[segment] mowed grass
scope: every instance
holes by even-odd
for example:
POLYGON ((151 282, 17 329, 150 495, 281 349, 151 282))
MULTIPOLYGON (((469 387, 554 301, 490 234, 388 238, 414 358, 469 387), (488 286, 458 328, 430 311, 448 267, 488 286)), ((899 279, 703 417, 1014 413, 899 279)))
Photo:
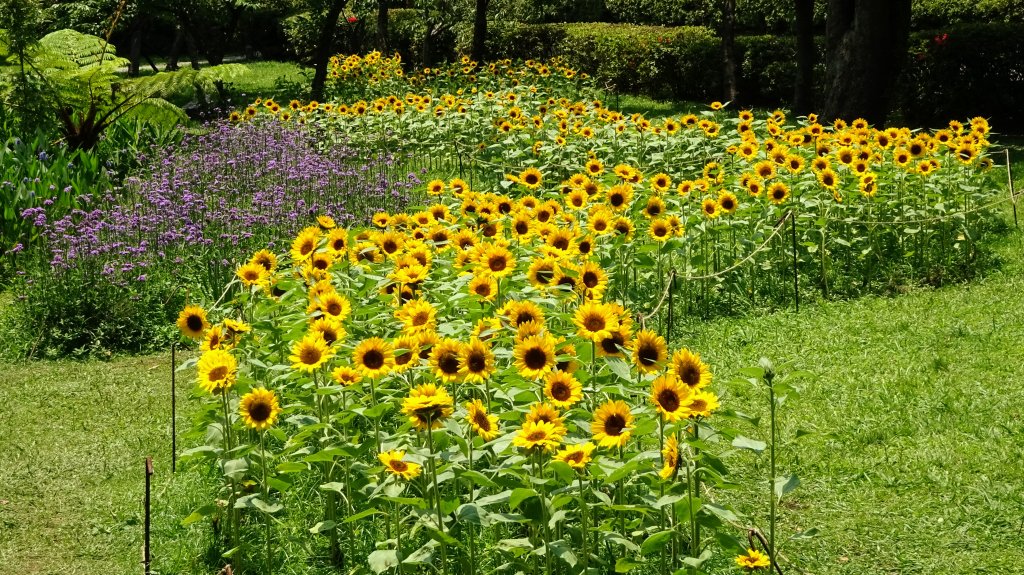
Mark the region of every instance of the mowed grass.
MULTIPOLYGON (((185 501, 189 495, 177 493, 170 481, 170 399, 169 354, 91 363, 57 362, 10 363, 1 365, 0 410, 0 573, 24 575, 60 573, 70 575, 142 573, 144 457, 154 455, 156 474, 153 479, 154 505, 163 510, 170 495, 185 501)), ((189 427, 187 417, 182 415, 179 425, 189 427)), ((181 390, 191 389, 191 382, 182 382, 181 390)))

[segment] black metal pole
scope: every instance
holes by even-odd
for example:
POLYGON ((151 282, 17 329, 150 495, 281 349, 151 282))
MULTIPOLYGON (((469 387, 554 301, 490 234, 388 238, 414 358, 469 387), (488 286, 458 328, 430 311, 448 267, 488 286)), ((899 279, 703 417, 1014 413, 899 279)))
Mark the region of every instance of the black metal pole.
POLYGON ((151 476, 154 474, 152 457, 147 457, 145 461, 145 496, 144 505, 145 509, 144 530, 144 556, 143 558, 145 571, 145 575, 151 575, 151 555, 150 542, 151 520, 151 476))
POLYGON ((1016 195, 1013 183, 1009 148, 1005 149, 1009 192, 1011 201, 1015 225, 1015 227, 1019 227, 1017 208, 1016 195))
POLYGON ((799 295, 799 287, 798 266, 797 255, 798 257, 797 246, 796 217, 794 212, 790 210, 789 215, 791 224, 792 236, 793 262, 795 308, 798 313, 800 300, 799 295))
POLYGON ((171 348, 171 427, 172 455, 171 463, 172 473, 176 473, 176 343, 172 343, 171 348))

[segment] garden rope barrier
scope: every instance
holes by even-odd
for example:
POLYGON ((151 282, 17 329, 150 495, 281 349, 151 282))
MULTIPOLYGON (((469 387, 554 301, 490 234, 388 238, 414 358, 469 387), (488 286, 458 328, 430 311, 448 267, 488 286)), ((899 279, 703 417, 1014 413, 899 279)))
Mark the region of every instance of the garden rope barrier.
MULTIPOLYGON (((775 226, 772 233, 756 248, 743 258, 729 267, 710 274, 699 276, 684 276, 679 279, 686 281, 698 281, 717 278, 733 271, 745 265, 750 261, 759 253, 765 250, 776 236, 778 236, 785 226, 786 221, 793 218, 793 211, 788 211, 779 221, 775 226)), ((657 304, 653 310, 647 314, 641 315, 640 320, 641 324, 653 317, 657 314, 664 303, 676 278, 677 271, 674 267, 670 271, 671 277, 664 290, 657 304)))

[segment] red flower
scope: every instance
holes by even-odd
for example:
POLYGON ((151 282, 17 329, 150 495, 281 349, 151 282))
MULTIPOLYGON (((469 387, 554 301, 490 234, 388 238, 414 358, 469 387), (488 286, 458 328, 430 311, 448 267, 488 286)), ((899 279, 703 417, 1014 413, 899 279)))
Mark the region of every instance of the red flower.
POLYGON ((350 16, 347 18, 347 22, 351 24, 357 22, 357 20, 358 20, 356 16, 350 16))
POLYGON ((940 46, 946 44, 950 36, 946 33, 942 33, 944 34, 934 36, 934 40, 935 44, 940 45, 940 46))

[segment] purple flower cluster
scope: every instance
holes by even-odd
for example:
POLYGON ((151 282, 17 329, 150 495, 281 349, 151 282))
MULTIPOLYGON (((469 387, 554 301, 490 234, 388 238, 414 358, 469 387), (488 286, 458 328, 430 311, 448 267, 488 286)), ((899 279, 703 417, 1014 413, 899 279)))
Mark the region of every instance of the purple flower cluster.
MULTIPOLYGON (((44 208, 28 208, 21 216, 32 220, 49 246, 51 267, 57 270, 88 267, 118 283, 144 282, 153 267, 198 275, 208 275, 211 267, 227 268, 257 249, 286 239, 324 213, 343 226, 365 222, 378 210, 399 211, 409 203, 411 187, 419 181, 413 176, 401 173, 394 153, 362 150, 330 133, 318 133, 315 128, 272 123, 214 124, 208 133, 185 138, 179 145, 164 151, 139 175, 128 178, 120 189, 79 196, 79 207, 60 219, 48 220, 44 208)), ((212 290, 220 289, 218 285, 205 285, 212 290)), ((223 268, 214 275, 224 278, 223 268)))

